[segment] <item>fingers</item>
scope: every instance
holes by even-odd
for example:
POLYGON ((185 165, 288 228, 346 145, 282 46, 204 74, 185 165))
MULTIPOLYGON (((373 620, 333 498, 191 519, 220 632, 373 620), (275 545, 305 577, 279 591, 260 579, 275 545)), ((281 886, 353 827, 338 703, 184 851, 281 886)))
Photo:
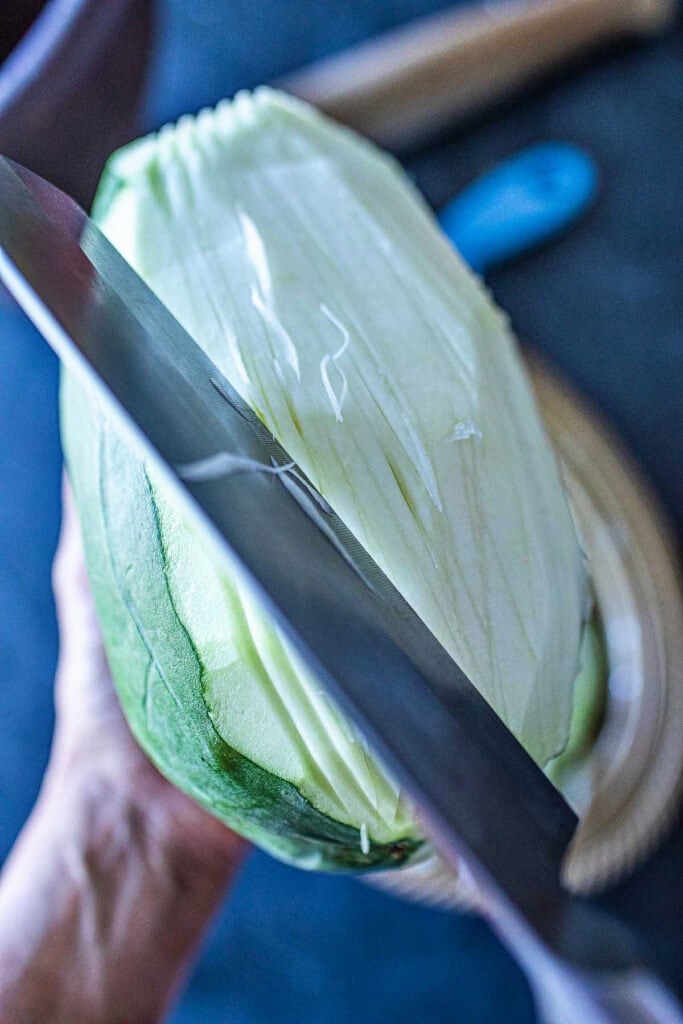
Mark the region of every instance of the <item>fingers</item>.
POLYGON ((65 471, 62 480, 62 521, 58 544, 53 565, 52 579, 59 618, 65 610, 70 598, 77 594, 92 602, 85 564, 85 559, 77 512, 70 484, 65 471))
POLYGON ((86 570, 85 556, 77 510, 66 473, 63 479, 62 525, 53 567, 53 582, 60 636, 60 649, 55 688, 57 726, 53 755, 54 763, 77 773, 84 767, 91 777, 96 767, 120 793, 133 794, 145 813, 148 829, 160 828, 164 836, 156 836, 159 842, 186 853, 190 864, 195 865, 198 876, 214 876, 218 892, 240 862, 247 844, 159 775, 135 742, 127 726, 116 696, 86 570))
POLYGON ((60 647, 69 654, 74 648, 101 654, 102 642, 94 601, 87 574, 83 545, 77 511, 67 477, 64 473, 62 493, 62 522, 59 540, 53 566, 52 576, 60 635, 60 647))
POLYGON ((94 713, 100 715, 114 703, 113 689, 94 601, 88 579, 78 517, 70 486, 65 474, 63 485, 62 525, 53 567, 53 582, 60 639, 60 647, 56 683, 56 699, 58 710, 62 717, 75 720, 94 713))

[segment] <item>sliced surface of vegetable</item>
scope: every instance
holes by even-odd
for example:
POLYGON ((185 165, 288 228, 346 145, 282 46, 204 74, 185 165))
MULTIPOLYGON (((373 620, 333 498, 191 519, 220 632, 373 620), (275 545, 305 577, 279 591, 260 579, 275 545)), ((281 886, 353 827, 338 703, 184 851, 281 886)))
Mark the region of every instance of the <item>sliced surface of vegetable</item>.
MULTIPOLYGON (((231 381, 539 763, 544 765, 567 744, 587 592, 584 565, 552 452, 543 431, 508 323, 441 233, 426 205, 391 158, 297 101, 265 88, 178 123, 113 155, 104 174, 94 212, 103 230, 231 381)), ((166 775, 231 825, 280 856, 310 868, 359 869, 392 867, 421 855, 425 847, 409 807, 354 727, 344 719, 251 593, 244 578, 220 572, 159 481, 132 453, 91 399, 65 378, 62 403, 64 444, 83 525, 88 563, 121 700, 136 737, 166 775)))

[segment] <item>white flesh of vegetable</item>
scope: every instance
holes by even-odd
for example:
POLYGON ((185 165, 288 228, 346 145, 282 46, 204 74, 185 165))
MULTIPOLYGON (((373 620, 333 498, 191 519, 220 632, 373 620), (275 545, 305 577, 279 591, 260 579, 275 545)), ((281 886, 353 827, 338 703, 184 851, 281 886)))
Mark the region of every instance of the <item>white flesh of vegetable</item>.
MULTIPOLYGON (((567 741, 585 600, 584 566, 552 452, 542 429, 507 321, 440 232, 425 204, 392 160, 300 104, 265 89, 179 123, 119 154, 110 169, 122 181, 105 212, 102 228, 243 395, 540 765, 558 753, 567 741)), ((160 522, 171 590, 179 613, 206 666, 205 698, 221 736, 246 756, 295 785, 319 809, 358 828, 361 846, 414 832, 396 788, 260 608, 242 580, 221 578, 172 505, 160 495, 160 522)))

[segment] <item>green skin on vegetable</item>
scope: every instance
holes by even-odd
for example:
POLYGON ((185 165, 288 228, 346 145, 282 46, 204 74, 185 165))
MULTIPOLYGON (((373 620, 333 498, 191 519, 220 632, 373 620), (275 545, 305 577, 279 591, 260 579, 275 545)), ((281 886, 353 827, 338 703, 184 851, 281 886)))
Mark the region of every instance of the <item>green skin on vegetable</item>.
POLYGON ((151 759, 169 779, 230 826, 276 856, 304 868, 327 870, 367 870, 397 866, 411 857, 422 844, 420 837, 409 834, 385 845, 371 842, 366 853, 360 848, 359 831, 320 812, 288 782, 278 778, 230 747, 217 733, 204 700, 202 659, 178 614, 167 581, 158 510, 148 472, 113 425, 70 375, 63 373, 61 391, 62 431, 69 475, 80 512, 89 575, 121 703, 131 729, 151 759))
MULTIPOLYGON (((423 204, 392 163, 361 141, 293 102, 265 90, 189 120, 114 155, 103 178, 93 214, 120 249, 239 390, 538 760, 543 765, 567 746, 585 602, 583 565, 550 449, 540 426, 507 325, 479 285, 441 238, 423 204), (556 629, 548 594, 562 604, 556 629), (408 346, 423 345, 417 362, 408 346), (414 390, 422 406, 409 407, 414 390)), ((355 730, 325 698, 315 680, 259 608, 240 573, 229 579, 214 569, 210 553, 108 413, 67 374, 61 395, 63 443, 83 530, 88 570, 121 703, 135 737, 165 776, 232 827, 280 858, 310 869, 366 871, 400 866, 429 852, 408 805, 355 730)), ((574 714, 570 750, 577 750, 591 716, 574 714)))

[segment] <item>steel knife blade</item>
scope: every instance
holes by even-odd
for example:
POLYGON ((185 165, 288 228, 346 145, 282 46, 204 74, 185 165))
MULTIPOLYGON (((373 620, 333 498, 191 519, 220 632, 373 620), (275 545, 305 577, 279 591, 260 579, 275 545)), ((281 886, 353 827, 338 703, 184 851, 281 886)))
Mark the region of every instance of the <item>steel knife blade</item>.
MULTIPOLYGON (((619 978, 622 993, 646 975, 622 927, 569 896, 559 883, 562 858, 576 826, 574 813, 457 665, 212 362, 77 205, 53 186, 6 158, 0 157, 0 276, 66 366, 94 389, 146 458, 156 463, 221 560, 242 566, 262 600, 332 696, 356 722, 415 803, 441 851, 454 862, 465 861, 479 885, 496 927, 547 999, 554 990, 574 1006, 590 1005, 594 1021, 638 1020, 617 1015, 613 985, 608 1003, 605 978, 619 978)), ((653 987, 674 1014, 678 1010, 658 982, 647 975, 648 992, 653 987)), ((644 1019, 680 1020, 678 1016, 644 1019)))

